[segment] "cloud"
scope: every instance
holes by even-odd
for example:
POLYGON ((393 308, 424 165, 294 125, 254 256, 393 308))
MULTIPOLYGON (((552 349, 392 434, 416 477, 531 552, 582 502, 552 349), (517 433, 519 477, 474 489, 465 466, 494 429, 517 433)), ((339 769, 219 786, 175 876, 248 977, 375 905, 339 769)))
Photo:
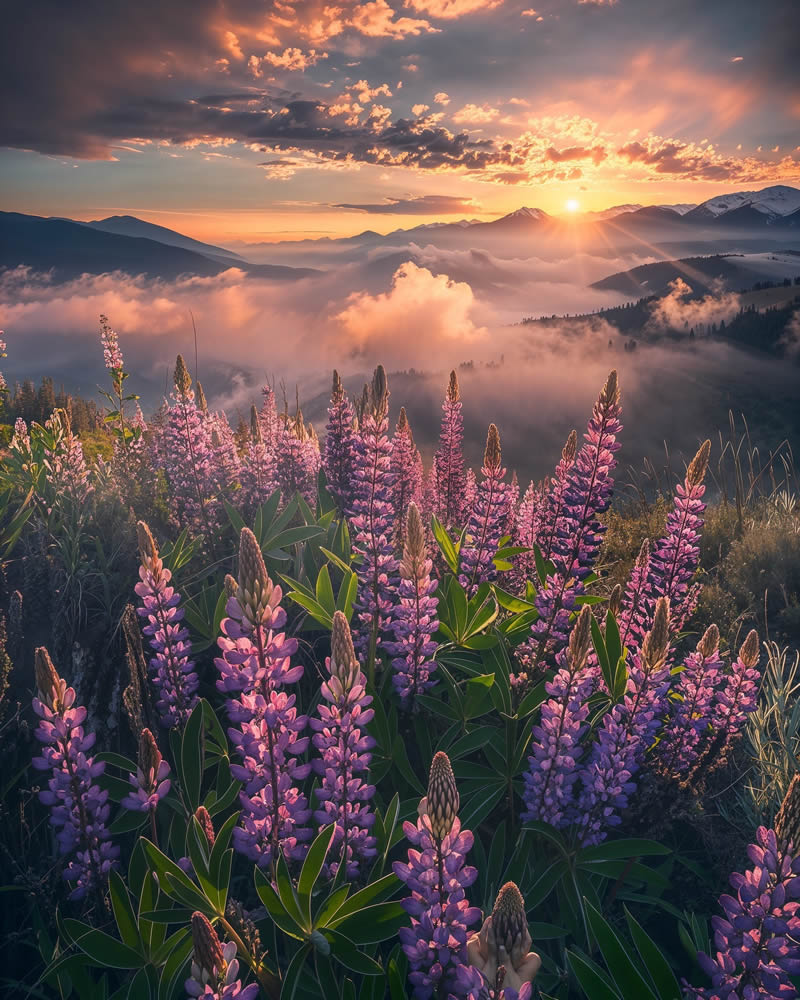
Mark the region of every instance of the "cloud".
POLYGON ((486 339, 489 330, 474 323, 471 313, 475 303, 472 290, 468 284, 454 282, 444 275, 437 276, 409 261, 396 271, 389 292, 374 295, 364 292, 354 292, 348 298, 344 309, 333 316, 333 322, 339 325, 343 335, 343 346, 350 357, 386 357, 390 364, 401 364, 408 359, 408 331, 424 331, 424 345, 418 345, 414 356, 426 366, 442 364, 452 355, 454 348, 464 351, 486 339))
MULTIPOLYGON (((320 60, 328 59, 328 54, 324 52, 318 52, 312 48, 307 53, 296 47, 289 47, 279 53, 267 52, 264 56, 262 61, 273 67, 285 69, 292 72, 299 71, 305 71, 309 66, 313 66, 320 60)), ((251 65, 255 56, 250 57, 251 65)))
POLYGON ((776 182, 782 179, 790 180, 800 176, 800 161, 791 156, 786 156, 777 162, 769 162, 753 157, 733 157, 719 152, 713 144, 688 142, 651 135, 642 140, 635 140, 625 144, 617 151, 620 158, 629 163, 646 166, 658 175, 673 175, 695 180, 742 182, 769 180, 776 182))
POLYGON ((449 105, 451 98, 446 92, 440 91, 435 94, 434 99, 434 103, 444 106, 449 105))
POLYGON ((484 124, 492 121, 498 117, 500 113, 498 109, 485 104, 480 106, 473 104, 467 104, 452 116, 455 123, 460 124, 484 124))
POLYGON ((455 19, 481 11, 490 11, 501 5, 504 0, 405 0, 405 5, 412 8, 419 13, 424 14, 436 19, 455 19))
POLYGON ((716 324, 732 319, 739 311, 741 307, 740 295, 732 292, 724 292, 720 289, 699 299, 691 298, 693 289, 683 279, 678 278, 669 283, 670 293, 652 304, 651 324, 658 328, 681 330, 716 324))
POLYGON ((371 214, 408 215, 438 215, 468 213, 473 213, 478 210, 473 200, 450 196, 426 195, 409 198, 392 198, 383 203, 351 204, 343 203, 332 207, 361 211, 371 214))
POLYGON ((590 148, 573 146, 560 150, 558 150, 551 146, 545 151, 545 158, 550 161, 557 163, 575 160, 581 160, 590 158, 595 165, 599 165, 608 155, 606 149, 600 145, 590 148))

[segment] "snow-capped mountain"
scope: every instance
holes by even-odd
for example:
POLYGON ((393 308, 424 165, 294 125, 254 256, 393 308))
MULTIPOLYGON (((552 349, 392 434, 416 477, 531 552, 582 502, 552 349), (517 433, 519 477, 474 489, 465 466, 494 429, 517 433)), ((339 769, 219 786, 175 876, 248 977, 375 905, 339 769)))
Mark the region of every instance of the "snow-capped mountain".
POLYGON ((541 209, 523 206, 496 221, 501 222, 505 220, 516 219, 528 219, 534 221, 542 221, 549 218, 548 214, 541 209))
POLYGON ((730 212, 746 208, 754 210, 768 217, 779 218, 786 216, 800 209, 800 190, 784 185, 776 185, 757 191, 743 191, 715 197, 703 202, 686 215, 691 218, 699 220, 720 218, 730 212))

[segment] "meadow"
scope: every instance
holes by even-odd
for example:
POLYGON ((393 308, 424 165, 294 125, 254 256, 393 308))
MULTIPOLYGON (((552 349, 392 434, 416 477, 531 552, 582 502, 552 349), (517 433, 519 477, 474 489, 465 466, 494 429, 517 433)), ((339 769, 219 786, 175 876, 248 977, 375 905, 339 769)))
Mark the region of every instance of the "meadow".
MULTIPOLYGON (((624 478, 625 386, 611 371, 579 431, 563 428, 563 448, 543 480, 523 484, 503 465, 502 428, 489 424, 481 468, 468 467, 460 386, 455 371, 442 389, 441 430, 433 461, 424 465, 404 408, 389 420, 390 381, 381 365, 355 400, 334 371, 326 427, 314 429, 267 384, 246 423, 209 410, 202 388, 178 355, 170 394, 152 416, 143 413, 116 333, 102 317, 99 342, 109 379, 96 407, 46 394, 44 412, 9 423, 0 455, 0 755, 1 995, 37 998, 291 998, 486 1000, 717 1000, 800 996, 800 620, 800 505, 791 448, 760 452, 732 415, 729 429, 707 428, 677 475, 663 477, 657 456, 634 483, 624 478)), ((4 389, 6 414, 19 403, 4 389)))

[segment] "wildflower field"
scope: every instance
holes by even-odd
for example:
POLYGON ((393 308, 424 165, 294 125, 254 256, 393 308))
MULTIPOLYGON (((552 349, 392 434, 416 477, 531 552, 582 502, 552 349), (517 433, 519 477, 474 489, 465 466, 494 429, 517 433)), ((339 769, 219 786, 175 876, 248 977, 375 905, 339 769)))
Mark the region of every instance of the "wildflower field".
POLYGON ((271 385, 238 429, 213 411, 179 355, 171 394, 152 416, 142 413, 116 334, 103 318, 100 338, 109 380, 93 427, 77 430, 71 404, 11 425, 0 458, 0 755, 0 873, 3 997, 151 998, 509 1000, 692 1000, 800 996, 800 609, 800 514, 790 449, 761 457, 733 427, 728 442, 699 427, 697 449, 676 479, 631 493, 624 482, 624 388, 612 370, 578 433, 566 427, 550 478, 521 485, 503 464, 501 429, 490 423, 480 470, 464 463, 462 399, 455 371, 444 386, 439 447, 425 468, 406 415, 379 366, 359 399, 350 400, 336 372, 324 432, 278 406, 271 385))

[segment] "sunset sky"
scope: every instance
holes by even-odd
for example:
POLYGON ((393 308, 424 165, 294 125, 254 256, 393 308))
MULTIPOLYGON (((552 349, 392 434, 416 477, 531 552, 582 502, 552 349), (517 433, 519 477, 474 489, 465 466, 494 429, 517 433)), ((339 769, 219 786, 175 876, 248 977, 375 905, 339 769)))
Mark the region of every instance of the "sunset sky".
POLYGON ((620 203, 696 202, 727 191, 800 181, 800 83, 797 0, 706 0, 543 0, 537 7, 515 0, 341 0, 262 3, 245 0, 156 0, 61 3, 30 0, 5 21, 0 43, 0 166, 3 210, 86 219, 129 213, 208 241, 269 241, 389 230, 437 220, 492 217, 526 204, 561 214, 570 199, 589 212, 620 203))

